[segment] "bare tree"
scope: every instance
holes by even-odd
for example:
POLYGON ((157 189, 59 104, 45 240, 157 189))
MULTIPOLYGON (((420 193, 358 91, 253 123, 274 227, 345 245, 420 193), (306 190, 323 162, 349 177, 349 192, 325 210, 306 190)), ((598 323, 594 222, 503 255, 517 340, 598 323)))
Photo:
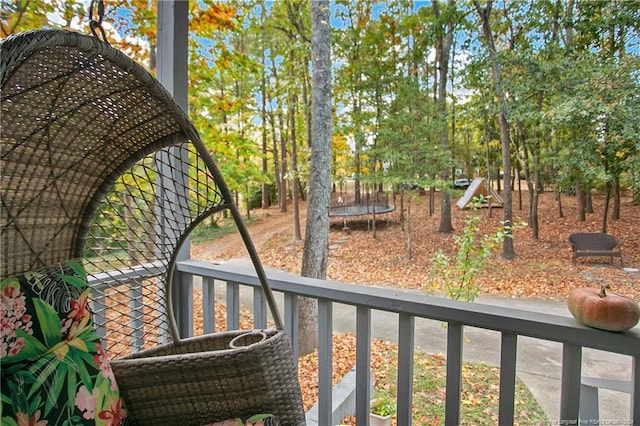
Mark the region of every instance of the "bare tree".
MULTIPOLYGON (((311 140, 309 190, 307 208, 307 216, 301 275, 325 280, 328 258, 329 208, 331 185, 331 163, 332 155, 331 146, 332 126, 331 73, 330 4, 329 0, 316 0, 311 3, 312 27, 312 100, 311 140)), ((312 299, 301 298, 299 302, 299 354, 303 355, 312 352, 317 345, 317 303, 312 299)))

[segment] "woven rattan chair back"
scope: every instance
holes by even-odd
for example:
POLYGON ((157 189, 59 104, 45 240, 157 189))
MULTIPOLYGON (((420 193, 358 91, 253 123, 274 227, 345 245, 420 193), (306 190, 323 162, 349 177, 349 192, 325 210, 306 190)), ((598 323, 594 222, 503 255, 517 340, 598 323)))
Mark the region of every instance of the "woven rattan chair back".
POLYGON ((224 182, 193 126, 163 87, 147 72, 120 52, 92 37, 61 31, 35 31, 5 40, 2 46, 2 220, 2 276, 35 269, 71 259, 82 258, 93 283, 96 320, 112 354, 117 357, 138 346, 150 347, 168 341, 171 331, 171 319, 164 304, 169 288, 170 269, 180 246, 192 227, 216 211, 235 208, 224 182), (138 307, 145 307, 141 318, 138 307))
POLYGON ((176 258, 193 227, 220 211, 227 209, 235 220, 260 279, 277 329, 282 330, 282 323, 257 255, 224 180, 195 128, 165 89, 145 70, 125 55, 95 38, 60 30, 41 30, 12 36, 2 41, 0 65, 2 128, 1 244, 2 248, 1 275, 5 277, 72 259, 82 259, 92 288, 92 306, 95 322, 111 357, 117 359, 180 339, 173 315, 172 280, 176 258))

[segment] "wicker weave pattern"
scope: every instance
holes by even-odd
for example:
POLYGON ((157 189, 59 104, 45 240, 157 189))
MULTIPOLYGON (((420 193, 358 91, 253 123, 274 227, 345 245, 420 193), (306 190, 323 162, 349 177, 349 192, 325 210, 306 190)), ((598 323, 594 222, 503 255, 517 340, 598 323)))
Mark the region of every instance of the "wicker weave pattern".
POLYGON ((287 336, 260 261, 224 180, 196 130, 165 89, 151 75, 120 52, 94 38, 63 31, 45 30, 25 33, 2 40, 0 66, 2 129, 0 208, 2 257, 0 277, 13 275, 71 259, 81 259, 89 275, 95 324, 114 363, 114 371, 132 413, 140 415, 140 424, 199 424, 258 412, 275 414, 285 424, 305 424, 300 391, 287 336), (241 337, 242 348, 231 349, 227 345, 239 332, 216 334, 181 341, 174 319, 171 277, 177 254, 194 226, 226 208, 231 212, 256 269, 277 329, 267 332, 269 338, 255 345, 241 337))
POLYGON ((92 291, 96 321, 111 356, 117 357, 137 348, 154 346, 168 341, 172 324, 163 305, 168 297, 165 273, 189 229, 206 215, 226 207, 218 185, 189 136, 198 144, 197 133, 181 110, 155 79, 125 56, 93 38, 60 31, 37 31, 3 41, 2 78, 2 248, 11 255, 2 257, 2 275, 6 276, 71 259, 83 259, 88 272, 109 285, 92 291), (122 275, 124 267, 135 271, 122 275))
POLYGON ((55 31, 43 31, 4 40, 2 47, 1 78, 2 86, 2 247, 12 252, 12 256, 3 256, 2 275, 6 276, 82 256, 83 245, 82 234, 94 216, 91 209, 103 194, 99 192, 111 179, 145 155, 162 147, 175 144, 174 135, 186 141, 185 130, 196 135, 186 118, 158 84, 144 85, 155 81, 125 56, 88 37, 78 37, 68 33, 55 31), (137 69, 137 74, 124 73, 122 69, 137 69), (61 46, 56 43, 70 43, 61 46))
POLYGON ((292 404, 292 395, 299 391, 293 383, 283 381, 281 377, 287 377, 296 372, 292 370, 293 363, 287 350, 290 341, 284 333, 274 330, 265 330, 266 339, 262 341, 254 334, 239 331, 186 339, 178 345, 167 345, 138 353, 128 358, 126 362, 114 360, 112 367, 126 398, 141 401, 131 413, 136 419, 144 424, 165 425, 200 425, 211 420, 211 412, 215 413, 215 421, 238 417, 248 412, 261 413, 285 412, 279 419, 284 424, 300 424, 300 418, 288 413, 296 413, 296 406, 292 404), (230 349, 229 344, 232 339, 245 335, 244 347, 230 349), (171 385, 175 383, 189 383, 190 393, 178 393, 171 385), (200 367, 197 371, 191 368, 195 363, 200 367), (123 364, 127 371, 119 371, 123 364), (274 389, 269 392, 262 392, 266 389, 274 389), (155 375, 151 380, 148 375, 155 375))
POLYGON ((190 144, 184 144, 179 148, 165 148, 146 157, 136 163, 107 188, 104 197, 98 206, 86 234, 85 263, 87 270, 101 286, 94 285, 93 307, 101 333, 112 355, 118 357, 130 353, 131 349, 149 348, 167 342, 171 333, 171 324, 165 307, 170 306, 166 276, 166 272, 188 229, 198 221, 226 206, 212 176, 190 144), (188 161, 189 167, 183 170, 183 160, 188 161))

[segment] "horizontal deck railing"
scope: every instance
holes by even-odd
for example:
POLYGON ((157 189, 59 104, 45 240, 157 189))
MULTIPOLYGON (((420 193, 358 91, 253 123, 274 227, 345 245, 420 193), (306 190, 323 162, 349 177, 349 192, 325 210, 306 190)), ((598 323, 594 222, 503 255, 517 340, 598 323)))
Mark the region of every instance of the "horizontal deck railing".
MULTIPOLYGON (((415 319, 422 318, 447 322, 445 423, 459 425, 463 351, 463 327, 468 326, 497 331, 501 334, 500 364, 499 424, 513 424, 517 350, 518 338, 524 336, 562 343, 562 369, 559 421, 577 420, 579 416, 582 361, 582 348, 591 348, 631 356, 631 402, 630 413, 620 413, 620 419, 627 418, 640 425, 640 375, 638 365, 640 357, 640 333, 636 330, 623 333, 606 332, 578 325, 572 318, 481 304, 458 302, 443 298, 382 288, 353 285, 307 278, 270 270, 267 274, 273 291, 284 293, 284 319, 297 359, 297 295, 318 299, 318 324, 319 330, 318 423, 324 425, 332 424, 331 359, 332 355, 333 303, 356 306, 356 417, 358 424, 365 424, 369 410, 371 379, 369 372, 372 329, 372 310, 398 313, 398 346, 397 421, 399 425, 411 425, 414 340, 415 319)), ((237 328, 240 314, 240 286, 260 287, 253 268, 229 264, 215 264, 193 260, 178 262, 179 281, 187 299, 191 299, 194 277, 202 277, 205 333, 215 331, 212 309, 216 281, 226 282, 226 296, 228 328, 237 328)), ((267 322, 265 302, 257 290, 252 298, 256 327, 264 327, 267 322)), ((179 316, 183 322, 183 331, 189 335, 192 329, 192 307, 185 305, 179 316)))

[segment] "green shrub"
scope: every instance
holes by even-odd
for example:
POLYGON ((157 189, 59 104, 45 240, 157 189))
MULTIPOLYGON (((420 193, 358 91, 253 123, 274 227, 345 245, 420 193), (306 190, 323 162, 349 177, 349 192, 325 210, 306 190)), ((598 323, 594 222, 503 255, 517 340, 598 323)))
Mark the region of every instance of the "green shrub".
MULTIPOLYGON (((437 279, 433 281, 431 287, 434 291, 441 283, 447 296, 455 300, 473 301, 480 294, 480 288, 476 281, 477 275, 481 272, 489 258, 493 256, 497 248, 501 245, 505 238, 511 238, 513 227, 504 225, 493 234, 480 236, 479 223, 482 217, 477 214, 472 214, 466 220, 462 235, 454 237, 454 242, 457 247, 457 254, 452 258, 439 249, 432 258, 434 275, 437 279)), ((475 212, 483 203, 485 197, 477 196, 472 201, 472 208, 475 212)))

